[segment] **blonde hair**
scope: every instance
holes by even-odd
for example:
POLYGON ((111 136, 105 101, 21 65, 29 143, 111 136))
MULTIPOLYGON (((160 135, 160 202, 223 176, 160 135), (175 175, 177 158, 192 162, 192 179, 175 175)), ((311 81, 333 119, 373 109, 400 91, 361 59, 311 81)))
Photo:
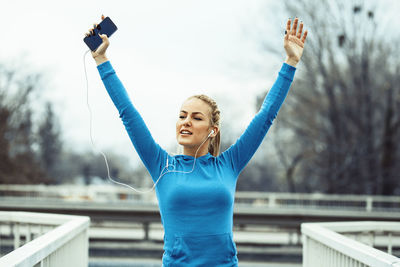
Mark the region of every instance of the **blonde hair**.
MULTIPOLYGON (((188 98, 189 99, 195 98, 203 101, 209 105, 211 109, 211 114, 210 122, 211 126, 218 126, 219 129, 220 127, 220 111, 216 103, 213 99, 208 96, 207 96, 203 94, 199 95, 195 95, 188 98)), ((212 137, 210 143, 209 142, 208 152, 212 155, 216 157, 220 154, 220 132, 219 130, 215 137, 212 137)))

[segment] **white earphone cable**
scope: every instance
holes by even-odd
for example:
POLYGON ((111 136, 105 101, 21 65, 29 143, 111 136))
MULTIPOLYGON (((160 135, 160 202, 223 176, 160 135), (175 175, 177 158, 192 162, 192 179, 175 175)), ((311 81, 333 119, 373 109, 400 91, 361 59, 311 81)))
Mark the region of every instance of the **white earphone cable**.
POLYGON ((124 183, 118 182, 111 178, 109 166, 106 155, 99 149, 97 149, 95 145, 93 140, 92 127, 92 112, 89 103, 89 85, 86 67, 86 56, 91 50, 87 50, 84 54, 83 58, 85 78, 86 80, 86 101, 87 107, 89 111, 89 129, 91 145, 93 150, 101 154, 104 158, 107 170, 107 175, 109 180, 114 183, 120 185, 127 187, 141 194, 148 193, 154 190, 155 186, 157 185, 159 181, 165 174, 175 172, 187 174, 193 172, 195 167, 197 154, 200 148, 206 141, 211 135, 214 131, 209 134, 197 149, 194 157, 194 161, 193 165, 192 170, 188 171, 183 171, 169 170, 167 167, 172 166, 174 170, 175 166, 168 164, 168 154, 167 157, 167 164, 162 170, 157 180, 154 184, 151 189, 144 191, 136 189, 133 187, 124 183), (163 171, 166 169, 166 172, 163 171))

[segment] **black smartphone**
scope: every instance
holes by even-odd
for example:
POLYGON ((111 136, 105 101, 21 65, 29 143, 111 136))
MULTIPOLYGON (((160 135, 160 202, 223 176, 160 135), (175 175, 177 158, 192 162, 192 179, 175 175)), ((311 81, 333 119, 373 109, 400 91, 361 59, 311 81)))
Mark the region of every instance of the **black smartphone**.
POLYGON ((117 27, 108 16, 102 20, 100 24, 98 24, 96 28, 93 30, 93 34, 89 36, 87 36, 83 39, 84 41, 90 49, 90 50, 94 51, 101 45, 102 41, 102 40, 99 35, 100 34, 106 34, 108 38, 109 37, 117 30, 117 27))

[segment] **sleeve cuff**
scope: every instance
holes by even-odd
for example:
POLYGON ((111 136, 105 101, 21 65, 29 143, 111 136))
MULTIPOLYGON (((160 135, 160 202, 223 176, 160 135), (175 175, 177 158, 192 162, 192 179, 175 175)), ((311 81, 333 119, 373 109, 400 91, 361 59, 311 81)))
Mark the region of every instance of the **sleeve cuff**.
POLYGON ((281 73, 279 74, 289 80, 293 81, 293 79, 295 74, 296 68, 286 63, 283 63, 282 67, 279 73, 281 73))
POLYGON ((111 61, 107 61, 97 66, 97 68, 102 79, 104 79, 110 74, 115 73, 115 72, 110 62, 111 61))

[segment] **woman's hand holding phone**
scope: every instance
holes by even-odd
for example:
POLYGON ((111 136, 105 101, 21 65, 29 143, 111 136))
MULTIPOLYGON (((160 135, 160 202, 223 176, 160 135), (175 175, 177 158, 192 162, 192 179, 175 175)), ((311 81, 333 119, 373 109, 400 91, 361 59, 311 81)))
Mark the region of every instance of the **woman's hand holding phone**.
POLYGON ((107 61, 109 61, 108 60, 105 53, 110 43, 108 38, 107 35, 103 34, 102 34, 98 36, 100 36, 103 42, 102 43, 96 50, 91 52, 93 57, 95 60, 97 65, 99 65, 107 61))
MULTIPOLYGON (((106 56, 106 51, 109 45, 110 44, 109 39, 106 34, 99 34, 99 36, 102 40, 102 42, 100 46, 94 51, 91 51, 92 55, 92 56, 95 60, 97 65, 99 65, 107 61, 109 61, 108 60, 106 56)), ((90 29, 88 33, 85 35, 87 36, 91 35, 94 31, 94 28, 95 28, 99 25, 98 24, 94 24, 94 26, 95 27, 90 29)), ((104 20, 104 15, 102 15, 100 20, 104 20)))

